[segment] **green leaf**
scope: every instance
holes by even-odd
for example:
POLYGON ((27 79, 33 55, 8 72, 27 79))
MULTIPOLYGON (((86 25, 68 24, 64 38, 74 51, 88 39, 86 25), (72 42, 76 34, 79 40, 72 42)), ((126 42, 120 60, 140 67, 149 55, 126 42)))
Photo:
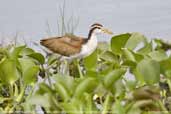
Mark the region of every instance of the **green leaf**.
POLYGON ((50 95, 47 93, 43 95, 38 95, 36 94, 30 97, 32 98, 28 99, 27 103, 29 104, 33 104, 39 106, 51 107, 52 106, 50 102, 50 95))
POLYGON ((68 91, 66 87, 61 83, 56 83, 55 86, 55 88, 58 93, 63 100, 66 101, 70 99, 70 96, 68 91))
POLYGON ((61 106, 66 114, 74 114, 78 113, 79 114, 83 114, 83 110, 84 106, 83 108, 83 102, 79 101, 81 100, 75 99, 70 102, 65 102, 61 103, 61 106))
POLYGON ((40 82, 38 91, 36 91, 36 94, 38 94, 42 95, 46 93, 53 94, 53 92, 52 88, 50 88, 47 84, 43 83, 41 83, 40 82))
POLYGON ((148 43, 143 47, 136 52, 143 55, 145 55, 151 52, 152 50, 152 42, 148 43))
POLYGON ((2 83, 7 84, 13 84, 17 79, 18 81, 19 75, 20 77, 18 70, 17 71, 17 66, 15 61, 10 59, 7 59, 3 60, 0 64, 0 79, 2 83))
POLYGON ((124 69, 115 69, 117 70, 110 71, 104 78, 104 83, 105 87, 109 88, 123 75, 125 75, 123 74, 127 71, 124 69))
POLYGON ((159 82, 160 76, 160 64, 154 60, 149 59, 145 59, 141 61, 138 63, 136 70, 137 68, 137 71, 147 84, 153 84, 159 82))
POLYGON ((75 81, 72 77, 66 76, 57 75, 53 76, 53 79, 56 80, 55 87, 55 89, 62 99, 65 101, 69 100, 71 95, 72 95, 74 90, 75 90, 74 85, 74 81, 75 81))
POLYGON ((93 110, 93 99, 91 94, 84 93, 86 94, 84 94, 85 100, 85 113, 88 114, 92 114, 90 112, 94 111, 93 110))
POLYGON ((119 63, 118 56, 114 55, 111 51, 106 51, 100 55, 100 58, 106 61, 117 63, 119 63))
POLYGON ((38 61, 40 64, 44 64, 45 60, 44 56, 42 54, 38 53, 33 53, 29 55, 28 56, 38 61))
POLYGON ((17 59, 22 50, 27 46, 18 46, 20 47, 15 47, 10 56, 11 56, 12 59, 17 59))
POLYGON ((160 51, 154 51, 148 54, 153 60, 160 61, 164 60, 168 58, 167 54, 162 50, 158 50, 160 51))
POLYGON ((122 105, 120 100, 116 100, 113 106, 112 107, 112 114, 125 114, 125 109, 124 109, 123 105, 122 105))
POLYGON ((139 33, 135 33, 137 32, 133 33, 132 33, 130 38, 128 40, 125 45, 125 48, 127 48, 131 50, 135 49, 142 41, 145 45, 147 43, 146 40, 146 38, 144 37, 145 36, 139 33))
POLYGON ((127 33, 125 34, 123 34, 112 37, 111 42, 111 48, 114 53, 118 55, 120 55, 122 52, 122 50, 120 49, 124 48, 126 43, 129 38, 130 38, 131 34, 127 33))
POLYGON ((31 67, 30 67, 25 71, 23 75, 24 75, 23 79, 26 85, 27 84, 34 85, 34 83, 35 83, 37 79, 37 75, 39 71, 39 66, 33 66, 31 67))
POLYGON ((161 65, 160 69, 161 67, 161 72, 166 76, 170 78, 171 76, 171 58, 170 58, 160 61, 160 67, 161 65))
POLYGON ((115 96, 116 99, 120 100, 124 98, 125 98, 126 90, 124 82, 123 84, 123 79, 121 78, 119 79, 113 84, 113 89, 111 86, 112 90, 111 88, 112 91, 111 91, 115 96))
POLYGON ((39 71, 39 66, 35 65, 35 63, 30 59, 23 58, 19 59, 19 61, 21 65, 22 69, 23 79, 25 83, 25 84, 29 84, 32 85, 36 82, 37 78, 37 75, 39 71))
POLYGON ((57 61, 58 58, 57 57, 55 54, 51 54, 53 55, 49 55, 48 58, 48 65, 50 65, 54 63, 56 61, 57 61))
POLYGON ((25 48, 21 51, 20 55, 24 56, 29 55, 35 52, 33 49, 29 48, 25 47, 27 48, 25 48))
POLYGON ((58 83, 64 87, 64 90, 65 88, 69 96, 73 94, 73 90, 75 90, 75 81, 73 77, 69 76, 65 76, 57 74, 58 75, 55 75, 51 78, 57 81, 55 82, 58 83))
POLYGON ((126 59, 127 60, 131 61, 136 62, 136 60, 134 56, 133 52, 132 52, 126 48, 123 49, 123 54, 126 59))
POLYGON ((89 56, 85 58, 84 59, 84 65, 87 70, 95 70, 96 69, 97 61, 97 50, 95 51, 89 56))
POLYGON ((99 74, 95 71, 91 70, 87 70, 86 72, 86 76, 91 77, 97 77, 98 75, 99 74))
POLYGON ((122 66, 129 66, 131 68, 135 68, 137 64, 134 62, 129 60, 125 60, 124 62, 123 60, 122 66))
POLYGON ((142 55, 135 53, 132 51, 126 48, 123 48, 123 56, 124 56, 126 60, 134 62, 138 62, 142 60, 144 57, 142 55))
POLYGON ((79 99, 80 97, 81 99, 81 95, 82 97, 84 93, 88 92, 92 92, 95 88, 97 85, 97 80, 93 78, 89 77, 88 78, 84 78, 77 86, 75 90, 75 92, 74 96, 79 99))

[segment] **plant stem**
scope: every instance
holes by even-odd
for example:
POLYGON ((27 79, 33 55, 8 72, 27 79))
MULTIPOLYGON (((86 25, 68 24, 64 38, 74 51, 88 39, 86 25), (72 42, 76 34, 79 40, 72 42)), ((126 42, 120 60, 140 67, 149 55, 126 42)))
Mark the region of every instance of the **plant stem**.
POLYGON ((77 67, 79 72, 80 78, 83 78, 83 75, 80 67, 79 62, 80 61, 76 60, 77 67))
POLYGON ((157 101, 160 106, 160 107, 162 110, 163 111, 169 114, 168 111, 160 100, 158 101, 157 101))
POLYGON ((102 114, 107 114, 109 109, 110 103, 110 96, 111 95, 107 94, 103 107, 103 109, 102 114))
POLYGON ((10 96, 13 96, 14 91, 13 90, 13 84, 10 84, 9 89, 10 96))
POLYGON ((25 84, 21 91, 17 98, 16 97, 16 101, 20 103, 21 102, 25 92, 26 86, 25 84))
POLYGON ((170 93, 171 91, 171 82, 168 78, 167 80, 167 84, 168 82, 170 93))

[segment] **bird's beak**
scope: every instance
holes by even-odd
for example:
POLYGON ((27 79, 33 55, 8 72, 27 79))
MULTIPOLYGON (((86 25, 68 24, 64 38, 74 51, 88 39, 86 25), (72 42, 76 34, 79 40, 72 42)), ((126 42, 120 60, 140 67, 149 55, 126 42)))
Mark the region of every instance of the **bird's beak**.
POLYGON ((113 33, 113 32, 105 28, 102 28, 102 32, 104 32, 104 33, 112 35, 113 33))

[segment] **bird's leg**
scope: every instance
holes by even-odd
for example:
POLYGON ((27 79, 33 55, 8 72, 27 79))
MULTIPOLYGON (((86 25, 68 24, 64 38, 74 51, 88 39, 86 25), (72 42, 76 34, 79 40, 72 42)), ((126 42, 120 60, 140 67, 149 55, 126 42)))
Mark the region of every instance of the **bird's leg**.
POLYGON ((69 68, 68 61, 66 60, 62 60, 64 61, 61 61, 60 69, 60 73, 63 75, 69 75, 69 68))
POLYGON ((83 76, 79 62, 78 58, 76 61, 76 64, 79 72, 80 78, 83 78, 83 76))

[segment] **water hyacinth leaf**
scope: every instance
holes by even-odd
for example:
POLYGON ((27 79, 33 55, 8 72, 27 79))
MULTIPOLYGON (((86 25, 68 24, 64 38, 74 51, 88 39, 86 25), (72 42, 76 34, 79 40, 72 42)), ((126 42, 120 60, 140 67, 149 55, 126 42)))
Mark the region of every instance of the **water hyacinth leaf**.
POLYGON ((98 75, 98 73, 96 71, 92 70, 87 70, 86 72, 86 76, 91 77, 97 77, 98 75))
POLYGON ((147 43, 146 38, 144 37, 145 36, 139 33, 135 32, 136 33, 132 33, 130 37, 126 43, 125 46, 125 48, 127 48, 131 50, 134 50, 141 42, 145 44, 147 43))
POLYGON ((123 50, 123 55, 125 58, 125 59, 133 62, 137 62, 141 61, 144 57, 143 56, 132 51, 126 48, 121 49, 123 50))
POLYGON ((125 74, 126 70, 124 69, 115 69, 117 70, 110 71, 104 78, 104 84, 106 88, 110 88, 121 76, 125 74))
POLYGON ((129 60, 125 60, 124 62, 123 60, 122 66, 129 66, 131 68, 135 68, 137 64, 134 62, 129 60))
POLYGON ((89 77, 88 78, 84 78, 77 86, 75 90, 75 92, 74 96, 79 99, 80 97, 81 99, 81 95, 82 97, 84 93, 91 92, 94 90, 98 83, 96 79, 89 77))
POLYGON ((163 74, 168 77, 171 77, 171 58, 170 58, 160 61, 160 65, 161 67, 160 66, 161 70, 162 74, 163 74))
POLYGON ((128 39, 130 38, 131 34, 127 33, 125 34, 123 34, 112 37, 111 42, 111 46, 112 52, 118 55, 122 54, 122 50, 121 49, 125 47, 125 45, 128 39))
POLYGON ((141 61, 138 63, 136 70, 137 68, 137 71, 147 84, 153 84, 158 82, 160 78, 160 64, 154 60, 149 59, 145 59, 141 61))
POLYGON ((113 89, 112 87, 111 91, 115 96, 116 99, 123 99, 125 97, 126 87, 125 89, 125 84, 124 84, 122 79, 121 78, 119 79, 113 84, 113 89))
POLYGON ((112 107, 112 114, 125 114, 125 110, 123 106, 124 105, 122 105, 120 100, 116 100, 112 107))
POLYGON ((83 112, 83 107, 84 109, 83 104, 84 103, 79 100, 77 99, 76 99, 72 100, 72 101, 68 103, 69 102, 65 102, 61 103, 61 107, 63 108, 65 113, 72 114, 77 114, 75 113, 82 114, 83 112))
POLYGON ((28 99, 27 103, 29 104, 41 106, 47 107, 51 107, 50 99, 50 95, 47 93, 43 95, 40 95, 36 94, 32 96, 30 97, 32 98, 28 99))
POLYGON ((39 86, 38 92, 37 90, 36 93, 42 95, 46 93, 53 94, 53 92, 52 88, 50 88, 47 84, 43 83, 40 83, 39 86))
POLYGON ((145 55, 151 52, 152 50, 152 42, 148 43, 143 47, 136 52, 143 55, 145 55))
POLYGON ((39 71, 39 66, 31 66, 33 67, 29 67, 23 74, 23 79, 26 85, 27 84, 34 85, 34 83, 35 83, 37 79, 37 75, 39 71))
POLYGON ((10 55, 12 59, 17 59, 22 50, 27 46, 18 46, 20 47, 15 47, 10 55))
POLYGON ((49 55, 48 58, 48 65, 50 65, 57 61, 58 58, 57 57, 55 54, 51 54, 53 55, 49 55))
POLYGON ((86 69, 89 70, 95 70, 97 65, 97 50, 94 52, 89 56, 84 59, 84 64, 86 69))
POLYGON ((18 79, 20 75, 17 69, 17 66, 15 61, 10 59, 7 59, 3 60, 0 64, 0 79, 2 83, 7 84, 13 84, 17 79, 18 81, 18 79))
POLYGON ((106 61, 117 63, 119 63, 118 56, 114 55, 111 51, 106 51, 100 55, 100 58, 106 61))
POLYGON ((105 100, 103 104, 103 107, 102 114, 106 114, 108 111, 109 113, 112 106, 112 102, 111 95, 109 94, 105 96, 105 100))
POLYGON ((132 52, 126 48, 123 49, 123 54, 126 60, 127 60, 131 61, 136 62, 136 60, 134 56, 133 52, 132 52))
MULTIPOLYGON (((142 114, 142 110, 138 107, 133 106, 135 107, 132 106, 130 110, 127 110, 129 111, 125 114, 142 114)), ((152 114, 152 113, 151 112, 151 114, 152 114)))
POLYGON ((163 39, 154 39, 154 41, 156 45, 155 49, 158 50, 162 49, 163 50, 167 51, 171 49, 171 44, 162 40, 163 39))
POLYGON ((167 54, 162 50, 158 50, 160 51, 155 51, 151 52, 148 54, 153 60, 160 61, 164 60, 168 58, 167 54))
MULTIPOLYGON (((55 82, 55 89, 58 93, 62 99, 62 100, 66 101, 70 99, 70 95, 69 91, 66 86, 68 85, 64 84, 68 82, 66 82, 64 83, 65 80, 61 79, 63 78, 59 79, 58 77, 59 81, 58 80, 56 84, 55 82)), ((71 89, 73 89, 72 87, 71 89)))
POLYGON ((21 65, 23 73, 30 67, 35 66, 36 65, 32 59, 25 58, 21 58, 20 57, 19 62, 21 65))
POLYGON ((99 72, 98 73, 103 76, 108 74, 109 72, 113 70, 114 65, 112 64, 102 64, 98 66, 100 70, 101 69, 103 69, 99 72))
POLYGON ((19 59, 20 65, 21 63, 22 71, 23 79, 26 84, 34 84, 35 83, 37 78, 37 74, 39 70, 39 66, 35 65, 36 64, 32 61, 34 60, 24 58, 20 58, 22 59, 19 59))
POLYGON ((40 64, 44 64, 45 60, 44 56, 42 54, 38 53, 33 53, 29 55, 28 56, 38 61, 40 64))
POLYGON ((136 87, 137 81, 135 80, 127 80, 126 83, 127 88, 129 88, 129 90, 134 90, 136 87))
POLYGON ((24 56, 29 55, 35 52, 33 49, 27 47, 25 48, 21 51, 20 55, 24 56))
POLYGON ((86 104, 85 109, 86 114, 91 114, 91 113, 93 110, 93 99, 91 94, 84 93, 86 94, 84 94, 85 98, 85 106, 86 104))
POLYGON ((132 74, 135 76, 136 80, 142 84, 144 84, 145 83, 144 78, 140 73, 140 72, 137 71, 137 66, 132 70, 132 74))
POLYGON ((75 81, 73 77, 69 76, 65 76, 57 74, 58 75, 54 75, 52 79, 56 80, 56 83, 58 83, 64 87, 69 95, 69 96, 72 95, 73 91, 75 88, 75 82, 74 84, 75 81))

